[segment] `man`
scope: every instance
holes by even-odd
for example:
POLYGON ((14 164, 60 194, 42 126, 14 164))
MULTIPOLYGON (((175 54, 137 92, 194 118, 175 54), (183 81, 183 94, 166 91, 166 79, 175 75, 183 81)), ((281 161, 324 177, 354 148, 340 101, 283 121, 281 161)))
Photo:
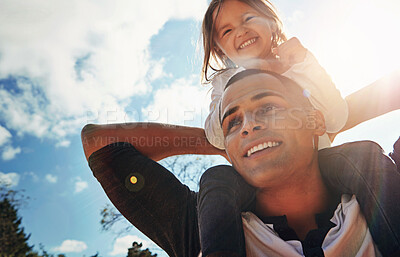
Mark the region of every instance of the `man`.
POLYGON ((226 89, 222 104, 222 124, 227 152, 235 168, 247 182, 258 189, 256 200, 256 215, 248 215, 244 222, 247 254, 251 256, 262 256, 262 253, 273 256, 299 256, 303 254, 311 256, 323 256, 322 247, 326 255, 337 256, 355 255, 374 256, 375 250, 365 221, 355 200, 343 199, 341 209, 334 214, 343 216, 343 220, 335 220, 336 227, 329 223, 334 211, 340 201, 335 195, 329 192, 327 187, 323 182, 319 168, 317 145, 318 137, 325 133, 324 119, 321 113, 312 109, 310 104, 296 84, 288 82, 283 84, 282 80, 256 71, 256 73, 234 83, 226 89), (333 232, 327 233, 332 228, 337 230, 336 239, 332 240, 333 232), (264 227, 258 216, 269 225, 264 227), (325 218, 315 216, 324 213, 325 218), (362 246, 369 245, 366 249, 361 250, 362 246), (267 142, 270 147, 263 147, 267 142), (347 243, 351 237, 352 244, 347 243))
MULTIPOLYGON (((375 249, 364 218, 360 211, 355 198, 342 197, 342 202, 335 214, 337 223, 332 225, 329 221, 340 200, 337 195, 330 193, 322 180, 318 164, 318 136, 325 132, 323 118, 319 111, 311 110, 308 100, 303 97, 300 89, 289 83, 283 83, 275 77, 260 71, 253 74, 237 76, 237 81, 233 82, 225 92, 221 106, 222 120, 227 155, 236 169, 248 183, 258 188, 255 213, 245 213, 244 218, 247 252, 256 256, 299 256, 304 253, 299 239, 308 244, 318 241, 318 247, 313 246, 307 255, 320 254, 322 245, 326 254, 333 256, 352 256, 358 254, 362 256, 374 256, 375 249), (282 238, 278 228, 283 222, 287 223, 286 230, 294 231, 289 238, 282 238), (264 148, 258 146, 270 143, 271 147, 264 148), (315 218, 319 213, 325 213, 321 218, 315 218), (266 219, 267 226, 260 219, 266 219)), ((91 168, 112 202, 130 222, 155 242, 171 256, 197 256, 200 251, 196 210, 196 194, 183 185, 167 170, 153 161, 175 154, 192 153, 221 154, 204 142, 204 131, 199 129, 179 127, 164 127, 159 124, 131 124, 127 125, 86 126, 82 133, 84 149, 91 168), (185 142, 194 142, 184 146, 189 149, 183 149, 182 145, 175 145, 178 133, 178 139, 186 138, 185 142)))

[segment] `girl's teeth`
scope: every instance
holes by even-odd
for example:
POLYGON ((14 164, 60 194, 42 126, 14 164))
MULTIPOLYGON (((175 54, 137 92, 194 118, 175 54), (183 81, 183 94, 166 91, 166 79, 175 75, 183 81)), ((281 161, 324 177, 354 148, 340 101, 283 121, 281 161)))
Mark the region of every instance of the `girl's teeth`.
POLYGON ((245 47, 246 47, 251 44, 255 42, 257 40, 254 38, 252 39, 247 41, 241 45, 240 46, 239 48, 242 49, 245 47))

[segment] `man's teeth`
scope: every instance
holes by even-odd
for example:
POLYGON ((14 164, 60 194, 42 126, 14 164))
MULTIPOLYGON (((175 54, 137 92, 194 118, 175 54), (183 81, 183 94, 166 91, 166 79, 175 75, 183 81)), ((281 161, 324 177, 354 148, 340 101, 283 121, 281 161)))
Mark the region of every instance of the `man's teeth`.
POLYGON ((258 151, 268 148, 274 147, 279 145, 281 144, 277 142, 273 142, 269 141, 270 142, 266 142, 262 144, 260 144, 251 148, 247 153, 247 157, 252 156, 250 155, 258 151))
POLYGON ((245 42, 238 47, 241 49, 248 46, 248 45, 252 44, 257 40, 254 38, 252 39, 251 39, 245 42))

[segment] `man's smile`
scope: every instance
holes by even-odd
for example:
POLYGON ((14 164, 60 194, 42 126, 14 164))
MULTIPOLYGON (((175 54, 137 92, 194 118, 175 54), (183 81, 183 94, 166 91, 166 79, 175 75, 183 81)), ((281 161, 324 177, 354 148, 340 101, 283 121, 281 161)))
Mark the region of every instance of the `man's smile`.
POLYGON ((257 152, 261 151, 265 149, 269 149, 281 145, 281 142, 269 141, 267 142, 265 142, 262 144, 257 145, 253 147, 249 150, 247 151, 247 155, 244 157, 249 157, 253 154, 257 152))
POLYGON ((245 150, 243 154, 243 157, 247 158, 251 157, 255 157, 264 153, 266 153, 270 152, 274 150, 278 147, 282 145, 283 141, 277 138, 273 138, 269 137, 269 138, 264 137, 264 138, 256 140, 254 140, 250 143, 249 143, 244 147, 243 147, 245 150))

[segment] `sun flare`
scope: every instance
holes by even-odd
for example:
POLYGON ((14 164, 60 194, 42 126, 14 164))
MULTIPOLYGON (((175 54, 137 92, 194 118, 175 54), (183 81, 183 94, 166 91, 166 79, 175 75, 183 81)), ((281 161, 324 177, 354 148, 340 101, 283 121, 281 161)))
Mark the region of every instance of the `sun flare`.
POLYGON ((310 48, 315 53, 322 64, 332 76, 343 95, 347 95, 367 85, 388 73, 395 70, 400 70, 400 33, 399 35, 400 19, 397 13, 400 13, 400 2, 391 0, 377 1, 379 0, 360 1, 338 1, 337 5, 332 6, 332 12, 327 16, 326 7, 321 4, 321 8, 326 8, 318 17, 322 21, 315 24, 315 30, 318 31, 318 37, 310 48))

